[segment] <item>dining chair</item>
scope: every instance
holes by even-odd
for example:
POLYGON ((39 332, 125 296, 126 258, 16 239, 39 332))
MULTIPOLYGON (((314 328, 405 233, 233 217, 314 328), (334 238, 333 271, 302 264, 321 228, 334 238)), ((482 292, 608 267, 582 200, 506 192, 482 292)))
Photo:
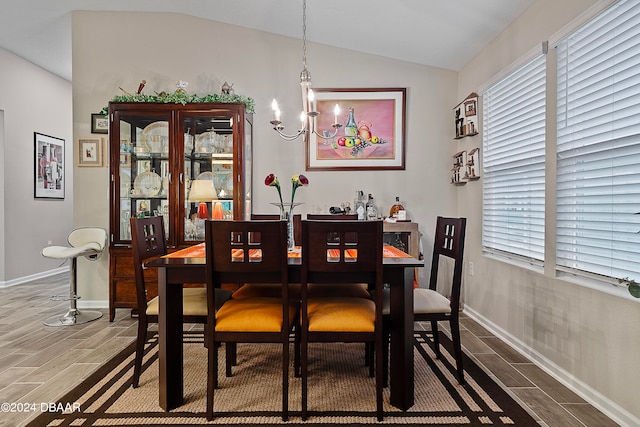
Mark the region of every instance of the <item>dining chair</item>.
POLYGON ((305 421, 308 413, 308 348, 310 342, 352 342, 375 343, 376 413, 378 420, 383 420, 382 391, 382 377, 383 373, 382 356, 382 336, 383 226, 382 221, 324 221, 304 220, 302 224, 302 243, 301 298, 302 309, 301 334, 302 417, 305 421), (348 295, 312 296, 308 290, 309 283, 318 284, 326 283, 341 284, 366 283, 376 290, 377 299, 365 298, 354 298, 348 295))
MULTIPOLYGON (((159 300, 157 296, 148 300, 144 263, 151 259, 165 255, 167 251, 164 223, 162 216, 141 218, 130 218, 132 245, 138 314, 138 324, 134 370, 132 384, 134 388, 138 387, 149 323, 158 323, 159 300)), ((207 325, 207 296, 205 287, 188 287, 183 289, 183 322, 188 323, 198 323, 207 325)), ((231 297, 231 291, 220 289, 216 290, 219 304, 223 303, 231 297)))
POLYGON ((227 351, 226 375, 230 377, 232 366, 229 348, 234 349, 237 343, 278 343, 282 345, 282 421, 288 420, 288 393, 289 335, 296 320, 299 306, 298 301, 289 299, 287 244, 287 225, 285 221, 207 221, 205 225, 207 293, 207 301, 210 308, 217 304, 216 290, 224 283, 271 283, 280 285, 280 293, 277 297, 261 296, 232 299, 224 303, 217 312, 208 311, 208 366, 206 418, 212 420, 214 413, 214 392, 218 384, 218 364, 217 343, 225 342, 227 351))
MULTIPOLYGON (((438 360, 441 356, 438 328, 438 322, 443 321, 449 323, 459 384, 465 384, 459 325, 460 300, 466 225, 466 218, 453 218, 437 216, 429 283, 429 288, 414 288, 414 322, 430 322, 432 328, 428 333, 433 338, 433 349, 438 360), (442 286, 441 278, 451 278, 450 286, 442 286), (441 267, 449 269, 443 275, 441 267)), ((386 289, 384 294, 385 334, 385 342, 383 359, 387 361, 389 336, 388 331, 389 294, 386 289)), ((385 363, 385 384, 387 379, 387 368, 385 363)))

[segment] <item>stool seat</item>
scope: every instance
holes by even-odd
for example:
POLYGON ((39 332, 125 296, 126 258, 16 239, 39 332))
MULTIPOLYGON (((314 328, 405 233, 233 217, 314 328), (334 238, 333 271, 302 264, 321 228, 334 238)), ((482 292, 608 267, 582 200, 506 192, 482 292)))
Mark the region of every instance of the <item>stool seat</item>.
MULTIPOLYGON (((82 256, 89 260, 96 260, 100 254, 104 251, 107 241, 107 235, 106 230, 96 227, 82 227, 74 230, 69 234, 68 239, 70 246, 49 246, 44 248, 41 253, 45 257, 55 259, 71 259, 70 272, 70 293, 68 299, 70 302, 70 309, 63 315, 57 315, 49 318, 43 323, 47 326, 63 326, 87 323, 102 317, 103 313, 98 311, 83 310, 83 311, 78 310, 76 302, 80 298, 77 294, 77 258, 82 256)), ((68 298, 60 296, 51 297, 57 300, 68 298)))
POLYGON ((83 256, 88 256, 100 253, 103 248, 97 242, 91 242, 79 247, 50 246, 46 247, 42 250, 42 255, 48 258, 61 259, 71 258, 83 256))

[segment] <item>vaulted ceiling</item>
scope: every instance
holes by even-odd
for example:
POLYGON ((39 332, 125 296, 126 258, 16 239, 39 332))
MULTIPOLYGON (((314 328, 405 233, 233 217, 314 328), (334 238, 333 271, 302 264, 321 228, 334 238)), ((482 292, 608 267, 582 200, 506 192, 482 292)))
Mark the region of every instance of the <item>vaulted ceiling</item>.
MULTIPOLYGON (((311 41, 401 60, 458 71, 532 4, 535 0, 307 0, 307 38, 311 41)), ((0 17, 0 46, 68 80, 72 79, 71 50, 71 14, 72 10, 167 12, 180 13, 302 39, 302 0, 4 0, 0 17)))

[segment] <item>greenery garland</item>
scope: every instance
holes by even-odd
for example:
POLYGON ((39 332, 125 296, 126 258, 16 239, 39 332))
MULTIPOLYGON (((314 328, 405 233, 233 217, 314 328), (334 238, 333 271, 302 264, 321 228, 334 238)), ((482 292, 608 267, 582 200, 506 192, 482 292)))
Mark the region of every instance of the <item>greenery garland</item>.
MULTIPOLYGON (((221 95, 215 94, 211 94, 200 97, 194 94, 190 94, 182 92, 175 92, 171 93, 163 93, 152 95, 140 94, 118 95, 114 96, 110 102, 128 103, 170 103, 186 105, 188 103, 209 103, 213 102, 224 103, 240 103, 244 104, 247 113, 253 114, 255 110, 255 102, 252 98, 234 94, 227 94, 221 95)), ((108 107, 104 107, 99 114, 108 115, 108 107)))

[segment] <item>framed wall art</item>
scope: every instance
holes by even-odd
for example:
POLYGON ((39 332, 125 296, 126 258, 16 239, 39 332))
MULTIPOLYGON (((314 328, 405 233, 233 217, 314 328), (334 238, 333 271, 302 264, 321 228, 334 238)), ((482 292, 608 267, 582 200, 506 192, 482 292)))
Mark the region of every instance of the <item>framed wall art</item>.
POLYGON ((320 135, 330 136, 334 129, 331 125, 336 122, 342 125, 334 137, 324 138, 312 134, 308 140, 306 150, 306 170, 405 170, 405 132, 406 88, 371 88, 369 89, 315 89, 314 111, 318 112, 315 128, 320 135), (334 110, 337 104, 341 111, 336 115, 334 110))
POLYGON ((34 198, 43 198, 64 199, 65 195, 65 139, 58 138, 34 132, 34 198))
POLYGON ((93 113, 91 116, 91 133, 102 134, 108 134, 108 123, 107 116, 102 114, 97 113, 93 113))
POLYGON ((103 139, 99 137, 81 137, 77 139, 78 166, 94 166, 99 167, 103 166, 103 139))

